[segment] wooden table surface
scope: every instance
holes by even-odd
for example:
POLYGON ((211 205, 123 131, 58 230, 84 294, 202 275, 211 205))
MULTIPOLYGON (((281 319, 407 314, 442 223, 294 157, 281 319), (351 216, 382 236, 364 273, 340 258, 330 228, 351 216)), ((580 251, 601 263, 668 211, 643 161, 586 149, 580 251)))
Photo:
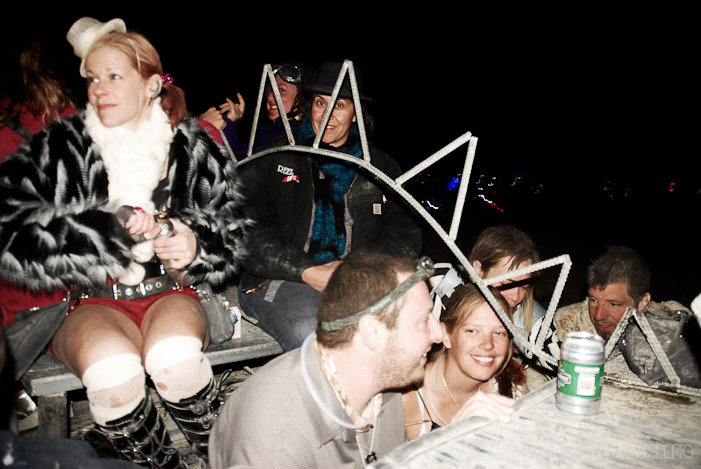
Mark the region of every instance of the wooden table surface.
POLYGON ((374 468, 425 468, 448 467, 473 468, 640 468, 701 468, 701 398, 647 388, 629 382, 639 381, 627 368, 620 356, 604 367, 610 378, 604 383, 600 413, 592 416, 579 416, 560 410, 555 403, 556 382, 552 381, 517 401, 517 419, 509 423, 490 422, 482 418, 470 418, 439 430, 401 446, 375 464, 374 468))

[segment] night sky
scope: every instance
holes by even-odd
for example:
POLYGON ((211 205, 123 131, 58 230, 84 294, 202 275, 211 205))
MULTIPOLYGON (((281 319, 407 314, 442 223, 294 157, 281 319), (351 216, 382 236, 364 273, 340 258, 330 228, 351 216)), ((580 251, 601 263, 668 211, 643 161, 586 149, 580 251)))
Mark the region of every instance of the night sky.
POLYGON ((165 69, 186 92, 191 111, 198 113, 241 91, 252 114, 263 64, 295 58, 316 67, 323 60, 351 60, 364 71, 367 91, 376 100, 371 110, 377 122, 376 143, 398 160, 416 163, 468 130, 479 138, 476 163, 504 170, 565 176, 634 173, 637 178, 649 174, 685 177, 689 174, 691 118, 682 112, 691 106, 691 56, 691 31, 683 27, 684 12, 636 10, 621 13, 530 9, 502 11, 496 16, 469 9, 465 12, 405 10, 380 15, 362 10, 335 15, 286 9, 236 6, 192 12, 165 6, 156 12, 137 8, 86 7, 71 13, 59 10, 41 14, 41 18, 17 20, 53 41, 52 47, 65 56, 63 73, 75 81, 78 62, 64 37, 72 22, 84 15, 104 21, 121 16, 129 27, 146 35, 161 53, 165 69))
MULTIPOLYGON (((200 113, 241 91, 252 116, 263 64, 295 59, 316 67, 324 60, 351 60, 364 71, 366 92, 375 99, 371 111, 377 124, 373 142, 408 169, 469 130, 479 138, 474 173, 522 174, 566 188, 612 178, 639 191, 659 192, 673 183, 690 195, 701 189, 698 149, 690 144, 697 131, 698 84, 691 85, 693 64, 698 61, 689 12, 680 10, 594 10, 572 7, 553 9, 505 9, 489 12, 473 7, 453 9, 395 7, 385 14, 344 4, 339 15, 292 3, 282 7, 246 7, 230 1, 225 8, 212 1, 197 11, 176 9, 173 4, 164 4, 156 11, 131 7, 86 7, 74 12, 42 10, 40 18, 19 17, 13 27, 28 29, 50 39, 49 50, 62 72, 79 91, 78 61, 64 37, 73 22, 84 15, 104 21, 120 16, 129 28, 143 33, 159 49, 165 69, 186 92, 191 113, 200 113)), ((673 237, 648 236, 639 245, 657 253, 656 270, 674 271, 682 258, 699 265, 701 252, 689 227, 698 216, 698 202, 688 205, 674 210, 674 219, 651 223, 666 230, 682 229, 686 236, 677 243, 673 237), (659 243, 683 245, 689 240, 693 242, 682 250, 659 255, 659 243)), ((598 233, 608 224, 629 224, 637 230, 650 227, 651 220, 632 220, 632 214, 623 213, 596 220, 598 233)), ((685 300, 701 289, 701 276, 696 275, 683 291, 685 300)), ((642 211, 644 217, 666 216, 665 210, 642 211)), ((586 207, 578 217, 591 217, 586 207)), ((673 295, 681 291, 671 286, 667 290, 673 295)), ((465 152, 455 162, 459 169, 465 152)), ((547 235, 537 241, 544 245, 547 235)))

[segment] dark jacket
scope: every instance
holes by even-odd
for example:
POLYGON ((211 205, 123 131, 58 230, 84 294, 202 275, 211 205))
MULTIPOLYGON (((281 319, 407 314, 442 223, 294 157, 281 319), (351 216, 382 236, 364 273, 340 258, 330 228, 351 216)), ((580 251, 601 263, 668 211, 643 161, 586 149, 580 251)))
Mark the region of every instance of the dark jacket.
MULTIPOLYGON (((132 258, 130 248, 134 241, 112 213, 107 211, 108 191, 107 173, 98 149, 87 132, 82 112, 72 118, 60 120, 0 166, 0 246, 2 275, 7 281, 35 290, 43 289, 48 291, 78 285, 97 285, 119 277, 132 258)), ((184 271, 194 281, 207 281, 217 286, 232 278, 237 270, 237 259, 242 255, 240 200, 234 162, 227 157, 222 145, 215 142, 197 121, 187 117, 177 127, 170 151, 168 176, 169 206, 179 212, 195 233, 198 241, 197 257, 184 271)))
MULTIPOLYGON (((247 237, 248 256, 244 263, 244 272, 241 285, 244 290, 256 287, 269 278, 302 282, 301 271, 318 264, 305 251, 312 223, 314 188, 310 157, 318 157, 307 152, 285 150, 252 160, 241 166, 246 202, 246 214, 253 224, 247 237)), ((346 224, 350 231, 348 237, 350 248, 348 255, 364 253, 382 253, 400 256, 417 257, 421 249, 422 235, 408 205, 389 188, 367 171, 361 168, 346 197, 347 216, 346 224)), ((392 179, 397 178, 402 172, 398 164, 383 152, 371 146, 370 151, 372 164, 392 179)))
MULTIPOLYGON (((240 161, 247 157, 248 149, 251 140, 247 138, 242 141, 239 138, 239 126, 240 120, 232 121, 224 114, 223 116, 226 126, 222 131, 230 146, 237 160, 240 161)), ((286 137, 286 132, 281 117, 274 121, 264 118, 264 122, 258 125, 255 135, 254 153, 268 142, 275 139, 286 137)), ((290 129, 294 133, 299 126, 299 121, 288 114, 290 129)))

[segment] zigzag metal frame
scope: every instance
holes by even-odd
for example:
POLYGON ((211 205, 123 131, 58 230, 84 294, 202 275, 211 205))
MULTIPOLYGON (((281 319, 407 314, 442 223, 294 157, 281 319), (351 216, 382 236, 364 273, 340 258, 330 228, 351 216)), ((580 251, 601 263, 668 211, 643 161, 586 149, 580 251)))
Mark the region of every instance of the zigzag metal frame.
MULTIPOLYGON (((296 146, 286 113, 280 113, 289 144, 253 153, 256 130, 260 116, 266 84, 270 82, 279 110, 284 108, 271 65, 267 63, 263 69, 248 151, 247 158, 237 162, 237 167, 255 159, 283 151, 295 151, 327 156, 356 164, 368 171, 402 197, 434 230, 455 256, 477 286, 482 292, 501 320, 512 334, 516 344, 529 358, 535 355, 544 362, 557 366, 558 362, 555 358, 543 351, 543 345, 545 334, 551 323, 571 266, 570 255, 564 255, 544 261, 494 277, 483 279, 478 275, 467 258, 455 243, 461 219, 478 139, 468 131, 425 160, 394 180, 372 165, 362 113, 356 112, 363 155, 363 159, 342 153, 318 148, 322 135, 318 135, 312 147, 296 146), (489 289, 489 285, 502 282, 522 275, 546 269, 558 265, 562 266, 540 333, 535 344, 531 343, 525 335, 516 328, 489 289), (448 234, 443 228, 419 203, 415 198, 402 187, 405 182, 467 143, 467 152, 450 229, 448 234)), ((345 77, 349 76, 355 108, 362 110, 353 62, 346 60, 343 64, 331 96, 331 101, 335 103, 345 77)), ((330 118, 333 106, 328 106, 320 127, 324 128, 330 118)))
MULTIPOLYGON (((646 386, 651 388, 668 390, 673 389, 680 393, 697 397, 701 397, 701 389, 683 385, 663 347, 656 335, 654 330, 645 316, 636 308, 628 307, 612 334, 607 343, 605 349, 605 357, 608 359, 618 343, 621 336, 625 331, 631 319, 634 319, 640 328, 647 342, 661 366, 670 384, 657 382, 646 386)), ((628 379, 623 382, 629 383, 628 379)))

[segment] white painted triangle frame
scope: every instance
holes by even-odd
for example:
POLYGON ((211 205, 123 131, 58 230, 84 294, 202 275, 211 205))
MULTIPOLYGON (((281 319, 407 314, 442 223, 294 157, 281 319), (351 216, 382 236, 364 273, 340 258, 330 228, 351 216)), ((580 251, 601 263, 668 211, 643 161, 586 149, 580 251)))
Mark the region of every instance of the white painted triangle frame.
MULTIPOLYGON (((318 135, 312 147, 297 146, 287 117, 284 112, 280 112, 289 144, 253 153, 255 135, 262 107, 264 91, 267 83, 271 85, 279 109, 284 109, 279 90, 270 64, 266 64, 263 69, 249 145, 246 158, 237 162, 237 167, 264 156, 284 151, 303 152, 326 156, 354 163, 368 171, 402 197, 436 232, 484 295, 499 317, 512 335, 516 344, 529 358, 534 355, 544 362, 557 366, 557 360, 542 349, 547 331, 551 324, 571 267, 570 257, 566 254, 494 277, 483 279, 478 275, 467 258, 455 243, 459 229, 472 168, 476 152, 477 138, 468 131, 394 180, 372 165, 362 112, 356 112, 363 155, 363 159, 343 153, 318 148, 322 135, 318 135), (562 266, 539 334, 534 344, 529 341, 528 337, 516 328, 489 289, 489 285, 503 282, 516 277, 557 266, 562 266), (410 194, 401 186, 427 168, 464 145, 468 145, 457 198, 449 231, 447 233, 429 212, 410 194)), ((353 62, 346 60, 343 64, 332 93, 331 101, 335 103, 345 77, 349 76, 355 109, 362 110, 353 62)), ((331 115, 333 106, 328 106, 321 127, 325 127, 331 115)))

